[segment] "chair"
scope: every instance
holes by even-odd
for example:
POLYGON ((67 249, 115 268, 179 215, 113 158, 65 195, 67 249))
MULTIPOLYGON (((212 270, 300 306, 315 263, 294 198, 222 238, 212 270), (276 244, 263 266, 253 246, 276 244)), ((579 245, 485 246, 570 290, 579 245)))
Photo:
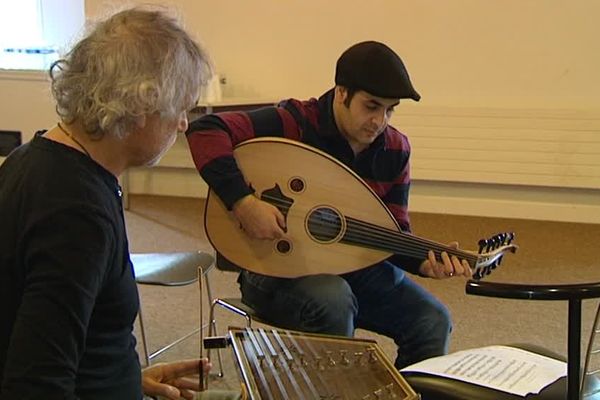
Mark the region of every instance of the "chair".
MULTIPOLYGON (((597 312, 588 348, 584 371, 583 384, 580 385, 581 306, 582 300, 600 297, 600 283, 561 285, 529 285, 486 282, 471 280, 466 284, 466 293, 474 295, 512 299, 568 301, 568 338, 567 377, 562 378, 547 387, 537 395, 528 395, 526 399, 545 400, 563 399, 572 400, 600 400, 600 386, 597 381, 600 374, 600 346, 596 341, 596 336, 600 331, 600 305, 597 312)), ((413 373, 405 373, 404 377, 415 390, 422 395, 422 400, 466 400, 470 399, 487 400, 510 400, 523 399, 521 397, 464 382, 427 374, 413 373)), ((563 358, 539 346, 527 345, 517 345, 515 346, 557 359, 563 358)))
MULTIPOLYGON (((199 274, 206 274, 214 264, 214 259, 212 255, 200 251, 195 252, 151 253, 138 253, 131 254, 131 259, 135 273, 136 281, 139 284, 166 286, 183 286, 198 282, 199 274)), ((176 340, 152 352, 149 352, 141 304, 139 314, 140 329, 145 362, 149 366, 152 359, 195 334, 201 331, 203 327, 201 322, 199 327, 176 340)), ((212 297, 208 284, 207 286, 208 297, 212 297)))

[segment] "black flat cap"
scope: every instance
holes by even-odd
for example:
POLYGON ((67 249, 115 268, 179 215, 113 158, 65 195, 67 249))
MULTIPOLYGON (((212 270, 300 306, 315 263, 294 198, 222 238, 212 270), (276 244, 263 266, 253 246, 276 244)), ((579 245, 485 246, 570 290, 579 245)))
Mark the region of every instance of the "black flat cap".
POLYGON ((339 58, 336 65, 335 84, 342 86, 365 91, 375 96, 386 98, 409 98, 419 102, 421 97, 412 85, 407 71, 401 59, 394 51, 384 44, 376 41, 366 41, 354 45, 347 49, 339 58))

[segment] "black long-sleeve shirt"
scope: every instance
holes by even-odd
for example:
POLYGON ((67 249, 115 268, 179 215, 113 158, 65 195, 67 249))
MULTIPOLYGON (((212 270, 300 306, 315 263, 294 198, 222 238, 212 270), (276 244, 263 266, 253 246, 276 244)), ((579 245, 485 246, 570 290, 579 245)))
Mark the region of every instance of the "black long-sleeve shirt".
POLYGON ((31 142, 16 150, 0 168, 0 378, 0 399, 141 399, 140 367, 132 331, 139 304, 137 290, 130 262, 118 182, 114 176, 85 155, 64 145, 36 136, 31 142))

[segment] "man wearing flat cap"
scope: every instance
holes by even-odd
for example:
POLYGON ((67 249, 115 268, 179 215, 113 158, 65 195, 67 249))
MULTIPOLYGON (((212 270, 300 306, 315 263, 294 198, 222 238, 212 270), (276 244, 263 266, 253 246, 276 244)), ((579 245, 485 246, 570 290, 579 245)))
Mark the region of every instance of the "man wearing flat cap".
MULTIPOLYGON (((254 137, 277 136, 300 141, 326 152, 351 169, 366 182, 388 208, 402 230, 410 233, 408 213, 409 169, 410 146, 406 136, 387 123, 402 98, 419 101, 420 96, 413 86, 404 64, 398 55, 385 44, 373 41, 366 41, 350 46, 338 59, 335 72, 335 86, 320 97, 302 101, 290 98, 277 105, 248 112, 233 112, 207 115, 191 123, 187 136, 195 163, 202 177, 251 238, 272 241, 287 235, 285 218, 277 207, 259 198, 238 167, 233 156, 233 146, 254 137)), ((238 278, 244 302, 256 310, 257 314, 278 326, 306 332, 351 336, 356 328, 363 328, 392 338, 398 346, 397 368, 446 353, 451 329, 450 317, 447 308, 412 280, 405 272, 438 279, 454 276, 470 277, 471 271, 466 262, 444 252, 438 260, 431 251, 426 259, 398 254, 374 265, 341 275, 327 274, 327 261, 323 260, 322 274, 290 278, 271 277, 243 270, 238 278)))

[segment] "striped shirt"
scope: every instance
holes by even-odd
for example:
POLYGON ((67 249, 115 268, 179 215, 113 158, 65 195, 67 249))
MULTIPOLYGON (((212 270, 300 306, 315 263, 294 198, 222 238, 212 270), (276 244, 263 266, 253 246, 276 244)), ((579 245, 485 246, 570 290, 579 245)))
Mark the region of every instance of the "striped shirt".
MULTIPOLYGON (((306 101, 291 99, 283 101, 276 107, 267 107, 247 112, 227 112, 206 115, 191 123, 186 134, 195 165, 203 178, 229 209, 241 198, 252 193, 252 189, 248 186, 233 157, 233 147, 239 143, 257 137, 281 137, 299 141, 317 148, 331 155, 358 174, 381 199, 389 209, 403 231, 410 232, 410 225, 408 213, 408 200, 410 181, 409 159, 410 153, 410 145, 407 137, 396 129, 388 125, 369 147, 355 156, 349 144, 339 131, 334 120, 332 103, 334 94, 332 89, 317 99, 313 98, 306 101)), ((402 261, 403 268, 411 270, 418 266, 413 258, 409 263, 403 256, 401 260, 394 257, 395 261, 402 261)))

